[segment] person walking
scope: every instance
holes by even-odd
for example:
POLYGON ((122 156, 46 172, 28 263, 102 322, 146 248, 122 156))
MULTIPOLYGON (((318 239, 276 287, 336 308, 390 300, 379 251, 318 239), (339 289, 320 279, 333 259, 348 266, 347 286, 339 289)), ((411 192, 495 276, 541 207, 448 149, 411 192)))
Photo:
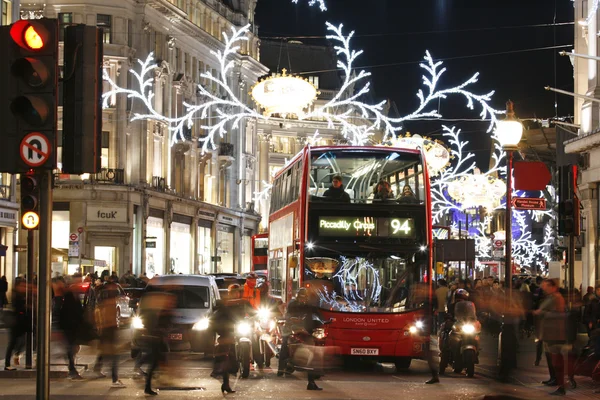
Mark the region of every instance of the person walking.
POLYGON ((435 312, 437 316, 437 323, 433 330, 436 330, 445 321, 447 313, 446 312, 446 301, 448 294, 449 289, 446 280, 442 278, 437 281, 438 286, 435 291, 435 295, 436 307, 435 312))
POLYGON ((0 311, 4 309, 4 308, 8 303, 7 294, 8 288, 8 284, 6 276, 2 276, 0 279, 0 311))
POLYGON ((53 281, 53 289, 55 297, 55 306, 58 311, 58 327, 62 330, 66 344, 66 350, 68 362, 68 378, 72 380, 81 380, 83 379, 75 368, 75 357, 79 349, 77 343, 77 334, 79 329, 84 323, 83 312, 83 308, 80 301, 76 299, 72 291, 67 288, 63 279, 57 279, 53 281))
POLYGON ((235 393, 230 384, 230 374, 237 372, 237 362, 235 350, 235 327, 236 323, 243 320, 248 316, 254 316, 256 312, 248 300, 242 297, 242 290, 239 284, 231 284, 228 288, 228 297, 227 301, 223 301, 219 300, 213 317, 212 326, 214 326, 219 337, 215 347, 215 357, 213 371, 210 376, 214 377, 221 375, 223 379, 221 390, 224 393, 235 393))
POLYGON ((562 350, 567 338, 566 325, 566 306, 564 298, 559 292, 558 283, 553 279, 545 279, 542 283, 542 289, 544 292, 545 296, 539 308, 534 314, 541 317, 541 338, 544 342, 546 352, 551 354, 550 380, 542 383, 549 385, 557 385, 558 387, 551 395, 563 396, 566 394, 564 374, 564 362, 562 354, 562 350))
POLYGON ((26 297, 27 285, 25 280, 18 279, 16 283, 13 292, 13 314, 12 323, 10 327, 10 335, 5 357, 5 366, 4 370, 9 371, 13 371, 17 369, 11 365, 11 358, 14 351, 15 359, 15 365, 19 365, 19 355, 23 348, 24 340, 23 336, 30 331, 29 322, 30 324, 30 310, 27 310, 26 305, 26 297))
POLYGON ((118 371, 118 356, 116 343, 118 330, 117 321, 117 298, 119 293, 118 288, 113 278, 109 278, 109 281, 104 284, 97 293, 98 299, 98 307, 100 338, 100 352, 97 358, 94 370, 96 377, 100 378, 105 376, 102 372, 104 361, 108 359, 111 363, 111 369, 112 381, 111 388, 124 388, 127 386, 119 380, 118 371))

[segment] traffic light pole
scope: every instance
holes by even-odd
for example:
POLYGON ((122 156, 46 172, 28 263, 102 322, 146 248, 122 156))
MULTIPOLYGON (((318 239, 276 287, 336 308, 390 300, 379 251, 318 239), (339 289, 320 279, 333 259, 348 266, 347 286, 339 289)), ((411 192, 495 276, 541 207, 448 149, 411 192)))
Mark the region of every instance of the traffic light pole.
POLYGON ((51 295, 51 282, 50 278, 51 266, 51 232, 52 210, 53 199, 52 196, 52 170, 43 170, 40 174, 40 196, 39 213, 40 217, 39 232, 39 257, 37 325, 36 400, 45 400, 50 398, 49 370, 50 364, 49 356, 50 352, 51 295))
POLYGON ((29 328, 26 335, 26 369, 32 369, 33 365, 32 359, 33 335, 34 320, 35 316, 33 304, 33 277, 35 272, 34 263, 34 234, 33 230, 29 229, 27 231, 27 285, 26 308, 30 314, 30 319, 27 323, 29 328))
MULTIPOLYGON (((569 279, 568 286, 570 303, 574 300, 572 295, 574 291, 575 287, 574 265, 575 261, 575 234, 569 234, 568 258, 568 281, 569 279)), ((570 308, 572 304, 569 304, 570 308)))

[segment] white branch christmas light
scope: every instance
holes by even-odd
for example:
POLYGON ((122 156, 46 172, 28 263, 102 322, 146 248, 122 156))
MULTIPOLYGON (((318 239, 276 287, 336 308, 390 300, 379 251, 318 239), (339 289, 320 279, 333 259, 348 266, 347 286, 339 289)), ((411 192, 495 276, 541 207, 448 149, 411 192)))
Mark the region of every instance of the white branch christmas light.
MULTIPOLYGON (((402 122, 428 117, 442 118, 436 110, 437 102, 453 94, 463 95, 467 100, 467 107, 472 110, 477 102, 481 107, 481 117, 490 121, 489 130, 496 123, 496 115, 504 112, 493 109, 487 102, 491 100, 492 92, 482 95, 475 94, 467 90, 467 87, 477 82, 478 74, 474 75, 462 84, 448 89, 439 89, 438 84, 446 69, 441 67, 442 62, 434 62, 428 51, 425 57, 426 63, 421 63, 421 68, 425 69, 429 75, 422 78, 427 88, 427 95, 421 90, 417 93, 420 103, 416 110, 402 117, 391 118, 384 115, 385 101, 372 105, 361 101, 362 96, 370 91, 370 83, 366 80, 371 74, 365 71, 354 72, 354 62, 363 52, 350 49, 350 44, 354 31, 347 35, 343 34, 343 25, 335 26, 327 22, 327 30, 333 33, 326 37, 340 44, 334 47, 339 57, 338 66, 345 74, 344 80, 338 92, 328 102, 301 116, 301 120, 317 118, 327 121, 329 129, 338 128, 351 145, 363 145, 369 143, 375 132, 382 131, 384 141, 395 137, 398 132, 402 130, 402 122)), ((108 107, 108 99, 117 94, 125 94, 130 98, 139 99, 147 110, 146 114, 134 113, 132 120, 146 119, 164 122, 169 128, 171 145, 185 139, 184 130, 191 128, 195 119, 199 118, 207 122, 199 127, 206 132, 200 140, 203 152, 216 147, 216 136, 222 137, 229 129, 237 129, 242 121, 248 118, 265 121, 269 119, 237 98, 227 82, 227 77, 234 66, 232 58, 240 48, 238 42, 248 39, 249 25, 237 30, 232 27, 231 36, 224 32, 225 47, 223 51, 212 52, 219 62, 221 72, 217 78, 209 72, 202 73, 201 77, 217 87, 220 96, 198 84, 198 92, 203 101, 196 105, 185 102, 183 116, 168 117, 155 110, 152 101, 154 96, 152 72, 156 66, 151 53, 144 62, 138 61, 141 67, 141 72, 129 71, 134 75, 138 89, 128 89, 119 87, 105 72, 104 76, 112 89, 103 94, 104 106, 108 107)))
MULTIPOLYGON (((318 4, 321 11, 325 11, 327 10, 325 2, 325 0, 309 0, 308 3, 309 6, 314 6, 312 5, 318 4)), ((297 4, 299 0, 292 0, 292 4, 293 3, 297 4)))

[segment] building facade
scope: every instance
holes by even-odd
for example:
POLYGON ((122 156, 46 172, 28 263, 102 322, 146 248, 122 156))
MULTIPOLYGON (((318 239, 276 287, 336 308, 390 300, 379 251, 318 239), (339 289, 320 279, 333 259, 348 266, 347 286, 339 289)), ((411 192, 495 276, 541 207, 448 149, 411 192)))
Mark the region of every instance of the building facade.
MULTIPOLYGON (((18 235, 19 205, 17 200, 16 185, 16 176, 0 172, 0 276, 6 276, 9 283, 14 280, 16 271, 15 264, 18 257, 15 246, 18 240, 18 235)), ((18 7, 13 0, 0 0, 1 10, 1 14, 0 25, 7 25, 13 23, 18 17, 18 7)))
MULTIPOLYGON (((600 90, 599 65, 597 59, 589 59, 576 56, 572 57, 574 67, 575 91, 575 123, 580 126, 577 135, 564 143, 566 152, 572 154, 582 154, 582 164, 581 174, 578 184, 578 194, 583 208, 581 212, 582 218, 582 230, 585 234, 582 252, 582 285, 584 289, 589 286, 594 286, 595 281, 600 279, 600 271, 598 265, 599 254, 598 237, 599 218, 598 187, 600 180, 600 90)), ((575 48, 574 53, 593 57, 600 57, 598 34, 600 27, 600 0, 575 0, 575 48)))
MULTIPOLYGON (((254 137, 252 122, 230 130, 219 140, 217 149, 203 154, 197 140, 206 134, 196 123, 186 135, 186 140, 170 145, 168 127, 162 123, 144 120, 130 122, 133 112, 146 112, 141 102, 117 95, 109 99, 109 107, 103 111, 102 168, 99 173, 76 176, 61 173, 61 144, 59 139, 58 172, 55 176, 52 240, 54 272, 71 274, 79 270, 83 273, 108 269, 120 275, 130 270, 136 274, 243 272, 249 270, 251 235, 257 232, 260 216, 252 208, 251 195, 255 190, 256 147, 248 136, 254 137)), ((232 91, 243 100, 250 102, 246 92, 267 70, 259 61, 259 41, 254 23, 255 0, 107 0, 102 2, 65 0, 21 3, 22 18, 50 17, 59 19, 62 39, 65 27, 71 24, 95 25, 103 29, 105 71, 122 88, 135 88, 130 69, 140 69, 136 59, 144 60, 153 51, 157 66, 153 75, 154 109, 171 118, 182 112, 184 103, 195 104, 203 100, 197 94, 197 84, 206 84, 200 74, 207 71, 217 76, 220 67, 211 52, 224 49, 224 41, 221 33, 250 24, 250 30, 239 54, 233 57, 234 67, 227 78, 232 91)), ((62 111, 59 107, 58 138, 62 137, 60 120, 62 111)), ((209 87, 215 94, 219 94, 219 87, 209 87)), ((24 262, 19 262, 19 272, 25 269, 24 262)))

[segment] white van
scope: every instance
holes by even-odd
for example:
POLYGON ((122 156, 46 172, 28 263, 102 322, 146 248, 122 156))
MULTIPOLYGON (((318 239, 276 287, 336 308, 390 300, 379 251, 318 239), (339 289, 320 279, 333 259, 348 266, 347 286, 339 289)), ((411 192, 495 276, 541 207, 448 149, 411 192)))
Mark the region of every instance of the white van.
MULTIPOLYGON (((146 293, 157 292, 164 292, 176 295, 177 303, 173 312, 173 324, 167 328, 167 334, 169 350, 190 350, 194 352, 203 352, 207 354, 212 354, 215 340, 215 331, 209 325, 210 318, 215 309, 216 301, 220 299, 219 291, 215 281, 214 277, 202 275, 165 275, 152 278, 148 283, 146 293)), ((144 314, 139 312, 132 322, 132 355, 145 346, 144 335, 144 323, 140 316, 144 314)), ((139 307, 143 307, 143 297, 139 307)))

